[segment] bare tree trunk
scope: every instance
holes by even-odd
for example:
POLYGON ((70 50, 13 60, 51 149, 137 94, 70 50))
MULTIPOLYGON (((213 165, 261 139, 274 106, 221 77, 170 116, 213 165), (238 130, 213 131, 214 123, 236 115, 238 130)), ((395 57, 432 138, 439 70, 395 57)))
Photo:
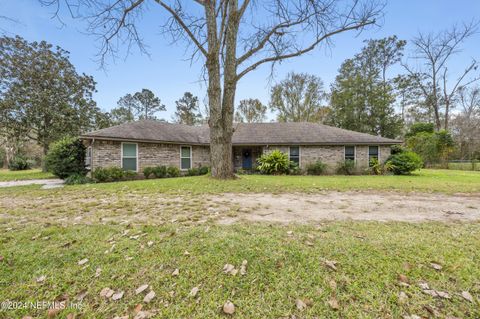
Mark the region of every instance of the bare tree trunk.
MULTIPOLYGON (((224 85, 223 100, 222 97, 220 67, 220 42, 218 38, 214 2, 210 2, 205 5, 209 44, 207 60, 207 67, 209 82, 208 92, 210 115, 209 119, 210 135, 211 172, 213 177, 221 179, 234 178, 232 152, 233 118, 233 112, 236 83, 236 56, 235 52, 236 40, 236 31, 232 29, 231 22, 226 30, 227 42, 227 51, 234 50, 226 55, 224 70, 224 85), (233 38, 234 44, 232 49, 231 37, 233 32, 235 33, 233 38)), ((235 15, 236 7, 236 1, 232 1, 229 5, 230 15, 235 15)), ((235 18, 230 16, 230 20, 235 18)))

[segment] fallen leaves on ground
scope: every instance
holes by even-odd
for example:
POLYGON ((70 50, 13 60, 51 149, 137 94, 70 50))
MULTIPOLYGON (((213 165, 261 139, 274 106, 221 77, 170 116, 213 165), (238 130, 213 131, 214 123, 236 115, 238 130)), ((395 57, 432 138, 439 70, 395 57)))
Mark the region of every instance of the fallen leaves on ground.
POLYGON ((337 299, 334 297, 332 297, 328 302, 329 305, 332 309, 337 310, 339 309, 339 305, 337 299))
POLYGON ((145 296, 143 300, 145 303, 149 303, 155 296, 155 292, 152 290, 146 295, 145 296))
POLYGON ((399 294, 399 295, 398 299, 401 304, 405 304, 408 300, 408 297, 406 293, 402 291, 399 294))
POLYGON ((236 270, 235 267, 235 266, 231 264, 225 264, 223 268, 223 272, 226 274, 236 275, 238 272, 237 268, 236 270))
POLYGON ((100 293, 100 297, 109 298, 111 298, 113 296, 114 292, 115 291, 107 287, 105 288, 103 288, 100 293))
POLYGON ((45 281, 46 277, 47 276, 43 275, 39 277, 35 280, 37 281, 35 282, 40 283, 45 281))
POLYGON ((442 270, 443 266, 437 263, 431 262, 430 265, 432 268, 439 271, 440 270, 442 270))
POLYGON ((246 275, 247 273, 247 266, 248 262, 247 260, 243 260, 241 265, 240 272, 241 275, 246 275))
POLYGON ((297 309, 300 311, 302 311, 307 308, 307 307, 306 303, 302 300, 300 299, 296 299, 296 300, 295 304, 297 309))
POLYGON ((78 265, 82 266, 83 265, 87 263, 89 261, 88 258, 85 258, 83 259, 79 261, 78 260, 78 265))
POLYGON ((474 301, 473 296, 467 291, 462 291, 461 296, 466 300, 473 303, 474 301))
POLYGON ((193 287, 189 294, 190 297, 195 297, 197 294, 199 290, 199 288, 198 287, 194 287, 194 289, 193 287))
POLYGON ((124 291, 120 291, 112 295, 112 300, 117 301, 115 300, 120 300, 123 296, 124 295, 124 291))
POLYGON ((336 271, 337 269, 336 264, 337 266, 337 262, 335 261, 325 260, 325 265, 332 270, 336 271))
POLYGON ((223 311, 225 314, 229 314, 232 315, 235 311, 235 307, 233 303, 229 301, 227 301, 223 306, 223 311))
POLYGON ((87 294, 88 294, 87 289, 85 289, 81 290, 78 294, 77 292, 76 299, 76 300, 81 301, 85 298, 87 294))
POLYGON ((141 293, 146 290, 149 286, 148 284, 143 284, 145 285, 142 285, 136 289, 135 294, 137 295, 141 293))

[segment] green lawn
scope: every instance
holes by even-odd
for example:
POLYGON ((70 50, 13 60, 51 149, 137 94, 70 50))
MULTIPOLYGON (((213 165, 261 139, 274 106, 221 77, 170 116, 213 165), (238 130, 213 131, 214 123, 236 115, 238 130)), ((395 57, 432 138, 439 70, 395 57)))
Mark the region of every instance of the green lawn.
MULTIPOLYGON (((127 315, 132 319, 136 304, 142 304, 145 311, 153 311, 160 318, 225 318, 220 309, 228 299, 236 305, 235 318, 313 318, 395 318, 415 314, 424 318, 431 317, 430 311, 437 313, 438 317, 480 318, 480 305, 466 300, 458 294, 467 291, 476 299, 480 294, 480 223, 449 225, 431 223, 419 224, 389 223, 352 223, 345 222, 310 226, 235 225, 231 226, 204 225, 193 227, 184 227, 174 224, 155 227, 147 225, 80 225, 65 227, 57 225, 33 225, 7 231, 1 226, 0 237, 3 259, 0 269, 0 300, 23 301, 53 300, 66 298, 77 304, 76 295, 87 293, 79 309, 64 310, 59 317, 64 318, 69 312, 82 314, 81 318, 110 318, 127 315), (227 262, 239 269, 243 260, 248 260, 247 275, 227 275, 221 271, 227 262), (157 294, 150 303, 142 302, 146 292, 136 295, 134 290, 147 283, 157 294), (117 302, 100 297, 101 290, 107 287, 125 294, 117 302), (424 292, 419 283, 427 283, 430 289, 449 293, 449 299, 434 297, 424 292), (297 298, 302 300, 309 306, 301 312, 295 305, 297 298), (326 260, 336 262, 336 272, 325 265, 326 260), (334 299, 338 302, 338 310, 333 309, 328 302, 334 299), (192 297, 188 294, 195 287, 199 288, 198 296, 192 297), (444 267, 440 270, 432 269, 432 261, 444 267), (405 275, 408 286, 399 281, 399 275, 405 275), (88 262, 81 266, 77 262, 88 257, 88 262), (402 301, 399 297, 402 291, 408 298, 402 301), (47 276, 43 282, 36 282, 40 276, 47 276), (175 269, 179 270, 179 276, 171 276, 175 269), (100 275, 95 277, 98 267, 100 275)), ((46 319, 46 310, 22 309, 0 313, 1 318, 19 318, 25 314, 46 319)))
POLYGON ((12 171, 4 169, 0 169, 0 182, 3 181, 26 180, 39 179, 43 179, 56 178, 53 174, 46 172, 42 172, 42 170, 38 169, 34 169, 18 171, 12 171))
MULTIPOLYGON (((126 187, 131 190, 153 192, 176 192, 185 191, 197 193, 242 192, 290 192, 294 191, 309 192, 316 192, 322 190, 390 190, 451 193, 480 192, 480 172, 445 170, 433 170, 427 169, 410 176, 291 176, 242 175, 238 180, 218 181, 205 176, 170 179, 155 179, 131 182, 98 184, 93 187, 103 191, 116 191, 126 187)), ((82 189, 84 185, 77 188, 82 189)))
MULTIPOLYGON (((224 192, 318 192, 322 190, 386 190, 452 193, 480 193, 480 173, 448 170, 423 170, 415 176, 242 176, 237 180, 222 182, 206 177, 195 177, 70 186, 60 189, 42 190, 37 186, 0 188, 0 301, 50 301, 67 299, 81 307, 64 310, 56 317, 64 318, 70 313, 79 314, 81 318, 112 318, 118 315, 134 317, 134 308, 140 304, 150 315, 160 318, 226 318, 221 309, 228 299, 237 307, 232 318, 399 318, 407 315, 468 318, 480 318, 480 223, 323 222, 304 225, 237 222, 231 225, 218 225, 218 210, 223 204, 209 202, 207 194, 220 196, 224 192), (238 270, 243 260, 248 260, 247 275, 227 275, 222 270, 225 264, 233 264, 238 270), (157 295, 149 302, 142 301, 148 290, 137 295, 134 290, 147 283, 157 295), (125 294, 117 301, 100 296, 101 290, 107 287, 125 294), (308 305, 303 311, 296 306, 297 298, 308 305), (466 291, 475 299, 471 303, 460 295, 466 291), (326 261, 335 261, 337 269, 333 270, 326 265, 326 261), (188 295, 194 286, 200 289, 195 297, 188 295), (448 294, 448 298, 434 297, 435 291, 448 294), (440 264, 443 269, 435 270, 430 263, 440 264), (89 258, 84 265, 77 264, 83 258, 89 258), (175 269, 179 270, 179 276, 171 276, 175 269), (426 282, 430 289, 419 287, 426 282), (81 302, 76 299, 79 295, 85 296, 81 302)), ((0 318, 18 318, 28 315, 38 318, 47 318, 47 311, 39 309, 0 310, 0 318)), ((219 213, 227 215, 236 213, 230 210, 219 213)))

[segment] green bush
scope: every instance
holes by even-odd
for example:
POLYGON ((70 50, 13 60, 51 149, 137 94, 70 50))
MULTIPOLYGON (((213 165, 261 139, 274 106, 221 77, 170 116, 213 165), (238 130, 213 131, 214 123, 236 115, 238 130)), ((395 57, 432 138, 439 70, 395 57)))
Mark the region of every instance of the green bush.
POLYGON ((103 168, 99 167, 92 172, 92 176, 96 181, 101 182, 113 182, 117 181, 134 179, 137 175, 137 173, 133 171, 126 171, 121 168, 117 167, 111 167, 103 168))
POLYGON ((290 167, 290 161, 288 155, 278 150, 274 150, 274 151, 267 153, 261 155, 257 160, 258 164, 257 169, 263 174, 272 174, 276 175, 281 174, 285 174, 289 173, 290 167))
POLYGON ((293 175, 301 175, 302 173, 302 171, 298 164, 292 161, 290 161, 290 164, 288 174, 293 175))
POLYGON ((153 173, 156 179, 157 178, 163 178, 167 177, 167 170, 166 166, 157 166, 153 168, 153 173))
POLYGON ((178 167, 170 166, 166 168, 166 176, 169 177, 176 177, 180 176, 180 171, 178 167))
POLYGON ((387 162, 391 171, 396 175, 408 175, 412 172, 419 169, 423 167, 423 162, 420 156, 412 151, 408 151, 398 154, 392 155, 387 162))
POLYGON ((336 170, 338 174, 349 175, 354 175, 356 170, 355 160, 348 160, 342 161, 338 163, 337 168, 336 170))
POLYGON ((317 161, 314 163, 309 163, 311 164, 307 165, 306 170, 308 175, 321 175, 326 172, 327 165, 321 161, 317 161))
POLYGON ((152 174, 153 176, 154 171, 154 167, 145 167, 143 170, 143 174, 146 179, 148 179, 152 174))
POLYGON ((86 175, 87 171, 85 165, 86 148, 82 141, 77 138, 66 137, 52 144, 48 153, 45 159, 46 169, 60 178, 64 179, 73 174, 86 175))
POLYGON ((188 176, 198 176, 199 174, 199 169, 197 168, 192 168, 188 169, 188 170, 186 174, 188 176))
POLYGON ((64 180, 65 184, 70 185, 74 185, 90 183, 92 182, 92 179, 82 174, 73 174, 69 176, 64 180))
POLYGON ((31 169, 33 162, 25 157, 23 156, 18 155, 12 159, 8 166, 9 170, 14 171, 26 170, 31 169))
POLYGON ((406 150, 402 145, 398 145, 398 144, 396 145, 392 145, 391 148, 391 155, 393 155, 405 152, 406 150))
POLYGON ((199 175, 207 175, 209 173, 210 169, 210 168, 206 166, 203 166, 199 168, 199 175))

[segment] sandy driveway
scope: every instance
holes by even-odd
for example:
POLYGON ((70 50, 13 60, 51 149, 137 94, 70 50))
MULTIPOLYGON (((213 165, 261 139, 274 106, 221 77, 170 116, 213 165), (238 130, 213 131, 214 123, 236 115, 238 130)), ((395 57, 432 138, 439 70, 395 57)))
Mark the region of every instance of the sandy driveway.
POLYGON ((60 179, 33 179, 31 180, 22 180, 8 181, 0 182, 0 188, 7 187, 21 186, 32 185, 36 184, 43 185, 42 188, 46 189, 51 188, 63 187, 63 181, 60 179))
POLYGON ((459 194, 455 195, 377 191, 351 191, 347 192, 327 191, 312 194, 296 193, 273 194, 269 193, 229 193, 213 195, 207 194, 148 194, 133 192, 102 193, 90 188, 81 192, 70 190, 44 194, 35 198, 26 193, 18 194, 13 201, 10 194, 0 195, 0 220, 5 219, 26 223, 56 222, 61 224, 80 223, 93 224, 110 222, 117 223, 139 223, 152 225, 170 223, 180 223, 192 225, 200 224, 210 221, 222 224, 229 224, 241 221, 292 223, 306 223, 333 220, 361 220, 417 222, 426 221, 459 221, 470 222, 480 220, 480 194, 459 194))
POLYGON ((298 193, 288 194, 228 194, 212 198, 213 201, 222 202, 226 205, 238 207, 239 214, 234 217, 225 217, 220 220, 221 223, 231 223, 241 219, 252 221, 268 221, 285 223, 294 222, 304 223, 310 221, 333 220, 364 220, 417 222, 422 221, 469 221, 480 220, 480 194, 455 195, 412 193, 378 192, 325 192, 318 194, 302 194, 298 193))

